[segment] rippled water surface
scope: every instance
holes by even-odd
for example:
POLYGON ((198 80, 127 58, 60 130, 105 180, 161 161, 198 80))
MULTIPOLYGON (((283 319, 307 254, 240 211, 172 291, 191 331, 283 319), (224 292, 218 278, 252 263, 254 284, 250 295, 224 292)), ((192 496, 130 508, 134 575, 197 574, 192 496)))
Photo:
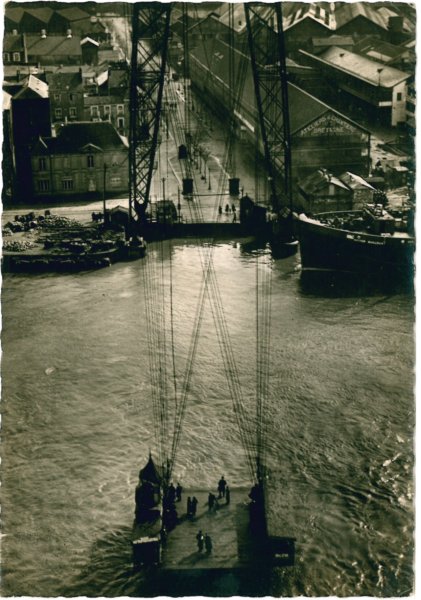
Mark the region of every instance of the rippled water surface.
MULTIPOLYGON (((166 292, 166 328, 169 324, 169 291, 173 296, 175 359, 179 386, 185 371, 203 275, 197 246, 191 243, 151 244, 147 261, 119 264, 105 270, 74 275, 5 276, 3 282, 3 589, 3 595, 55 596, 152 595, 158 590, 151 576, 131 571, 130 534, 137 474, 150 449, 156 448, 149 373, 144 272, 155 279, 155 302, 166 292), (168 285, 171 267, 173 288, 168 285)), ((413 531, 413 299, 409 294, 357 293, 303 288, 296 257, 274 261, 268 251, 257 252, 245 244, 220 243, 213 254, 222 302, 251 423, 255 378, 255 292, 257 255, 261 278, 271 272, 271 301, 272 307, 270 393, 265 411, 267 460, 274 481, 279 483, 279 513, 285 529, 297 538, 297 562, 294 569, 274 569, 264 580, 242 581, 228 575, 219 582, 174 582, 166 593, 240 594, 370 596, 406 596, 412 591, 413 531)), ((237 430, 224 369, 223 357, 208 301, 205 305, 175 473, 184 486, 212 487, 222 471, 232 486, 249 484, 249 475, 237 430)))

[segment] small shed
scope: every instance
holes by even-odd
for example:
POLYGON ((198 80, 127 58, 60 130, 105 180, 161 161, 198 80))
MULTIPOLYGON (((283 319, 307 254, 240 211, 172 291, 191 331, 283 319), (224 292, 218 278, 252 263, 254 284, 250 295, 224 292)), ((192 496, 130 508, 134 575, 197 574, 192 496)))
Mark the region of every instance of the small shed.
POLYGON ((296 183, 301 196, 300 200, 305 211, 310 212, 326 212, 334 210, 349 210, 352 206, 352 192, 347 185, 338 178, 333 175, 327 169, 321 168, 296 183))
POLYGON ((114 225, 118 225, 126 227, 129 221, 129 212, 128 208, 119 205, 107 211, 109 216, 109 222, 114 225))
POLYGON ((375 188, 360 176, 347 171, 340 175, 339 179, 352 190, 352 207, 354 210, 358 210, 364 207, 368 203, 372 203, 375 190, 375 188))

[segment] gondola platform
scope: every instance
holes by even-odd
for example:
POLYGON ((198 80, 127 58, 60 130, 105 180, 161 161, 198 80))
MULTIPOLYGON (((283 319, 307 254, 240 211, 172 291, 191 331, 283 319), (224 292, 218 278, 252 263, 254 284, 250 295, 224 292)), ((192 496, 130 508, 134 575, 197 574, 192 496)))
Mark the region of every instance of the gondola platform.
POLYGON ((162 568, 169 570, 213 570, 233 570, 245 568, 255 561, 258 551, 255 540, 251 537, 249 527, 248 493, 250 489, 244 488, 231 489, 230 503, 226 504, 225 498, 218 500, 217 508, 209 512, 207 503, 209 491, 188 489, 183 492, 182 501, 176 504, 179 522, 175 528, 168 533, 167 541, 162 546, 162 568), (199 530, 211 537, 213 549, 208 554, 205 549, 199 552, 196 537, 199 530), (196 515, 192 517, 187 516, 186 505, 188 496, 197 498, 198 502, 196 515))

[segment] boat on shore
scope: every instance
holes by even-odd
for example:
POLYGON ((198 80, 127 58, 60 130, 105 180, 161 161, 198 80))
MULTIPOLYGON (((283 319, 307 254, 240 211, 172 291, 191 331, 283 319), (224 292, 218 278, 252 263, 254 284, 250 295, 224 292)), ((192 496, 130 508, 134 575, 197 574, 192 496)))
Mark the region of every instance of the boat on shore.
POLYGON ((302 270, 314 269, 373 274, 390 277, 396 276, 412 278, 414 274, 415 237, 414 230, 414 210, 412 206, 407 206, 397 209, 390 208, 386 209, 380 204, 368 204, 360 211, 336 211, 309 216, 303 213, 297 216, 296 221, 297 231, 300 243, 302 270))

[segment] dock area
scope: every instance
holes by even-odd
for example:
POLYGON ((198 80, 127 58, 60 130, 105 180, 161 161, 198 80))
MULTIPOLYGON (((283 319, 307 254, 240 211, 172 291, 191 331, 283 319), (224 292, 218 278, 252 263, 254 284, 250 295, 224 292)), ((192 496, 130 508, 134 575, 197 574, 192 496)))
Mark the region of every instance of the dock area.
POLYGON ((256 564, 256 558, 259 554, 255 539, 251 537, 249 526, 248 496, 249 488, 233 488, 231 492, 230 504, 226 504, 225 499, 221 498, 216 509, 208 511, 208 490, 192 490, 188 489, 184 491, 182 501, 176 504, 179 522, 175 529, 169 532, 167 540, 162 549, 162 569, 172 571, 195 570, 240 570, 249 567, 252 563, 256 564), (199 530, 211 537, 213 546, 212 551, 208 554, 204 548, 200 553, 197 544, 196 536, 199 530), (197 512, 194 517, 188 517, 186 513, 186 501, 188 496, 194 496, 198 499, 197 512))

